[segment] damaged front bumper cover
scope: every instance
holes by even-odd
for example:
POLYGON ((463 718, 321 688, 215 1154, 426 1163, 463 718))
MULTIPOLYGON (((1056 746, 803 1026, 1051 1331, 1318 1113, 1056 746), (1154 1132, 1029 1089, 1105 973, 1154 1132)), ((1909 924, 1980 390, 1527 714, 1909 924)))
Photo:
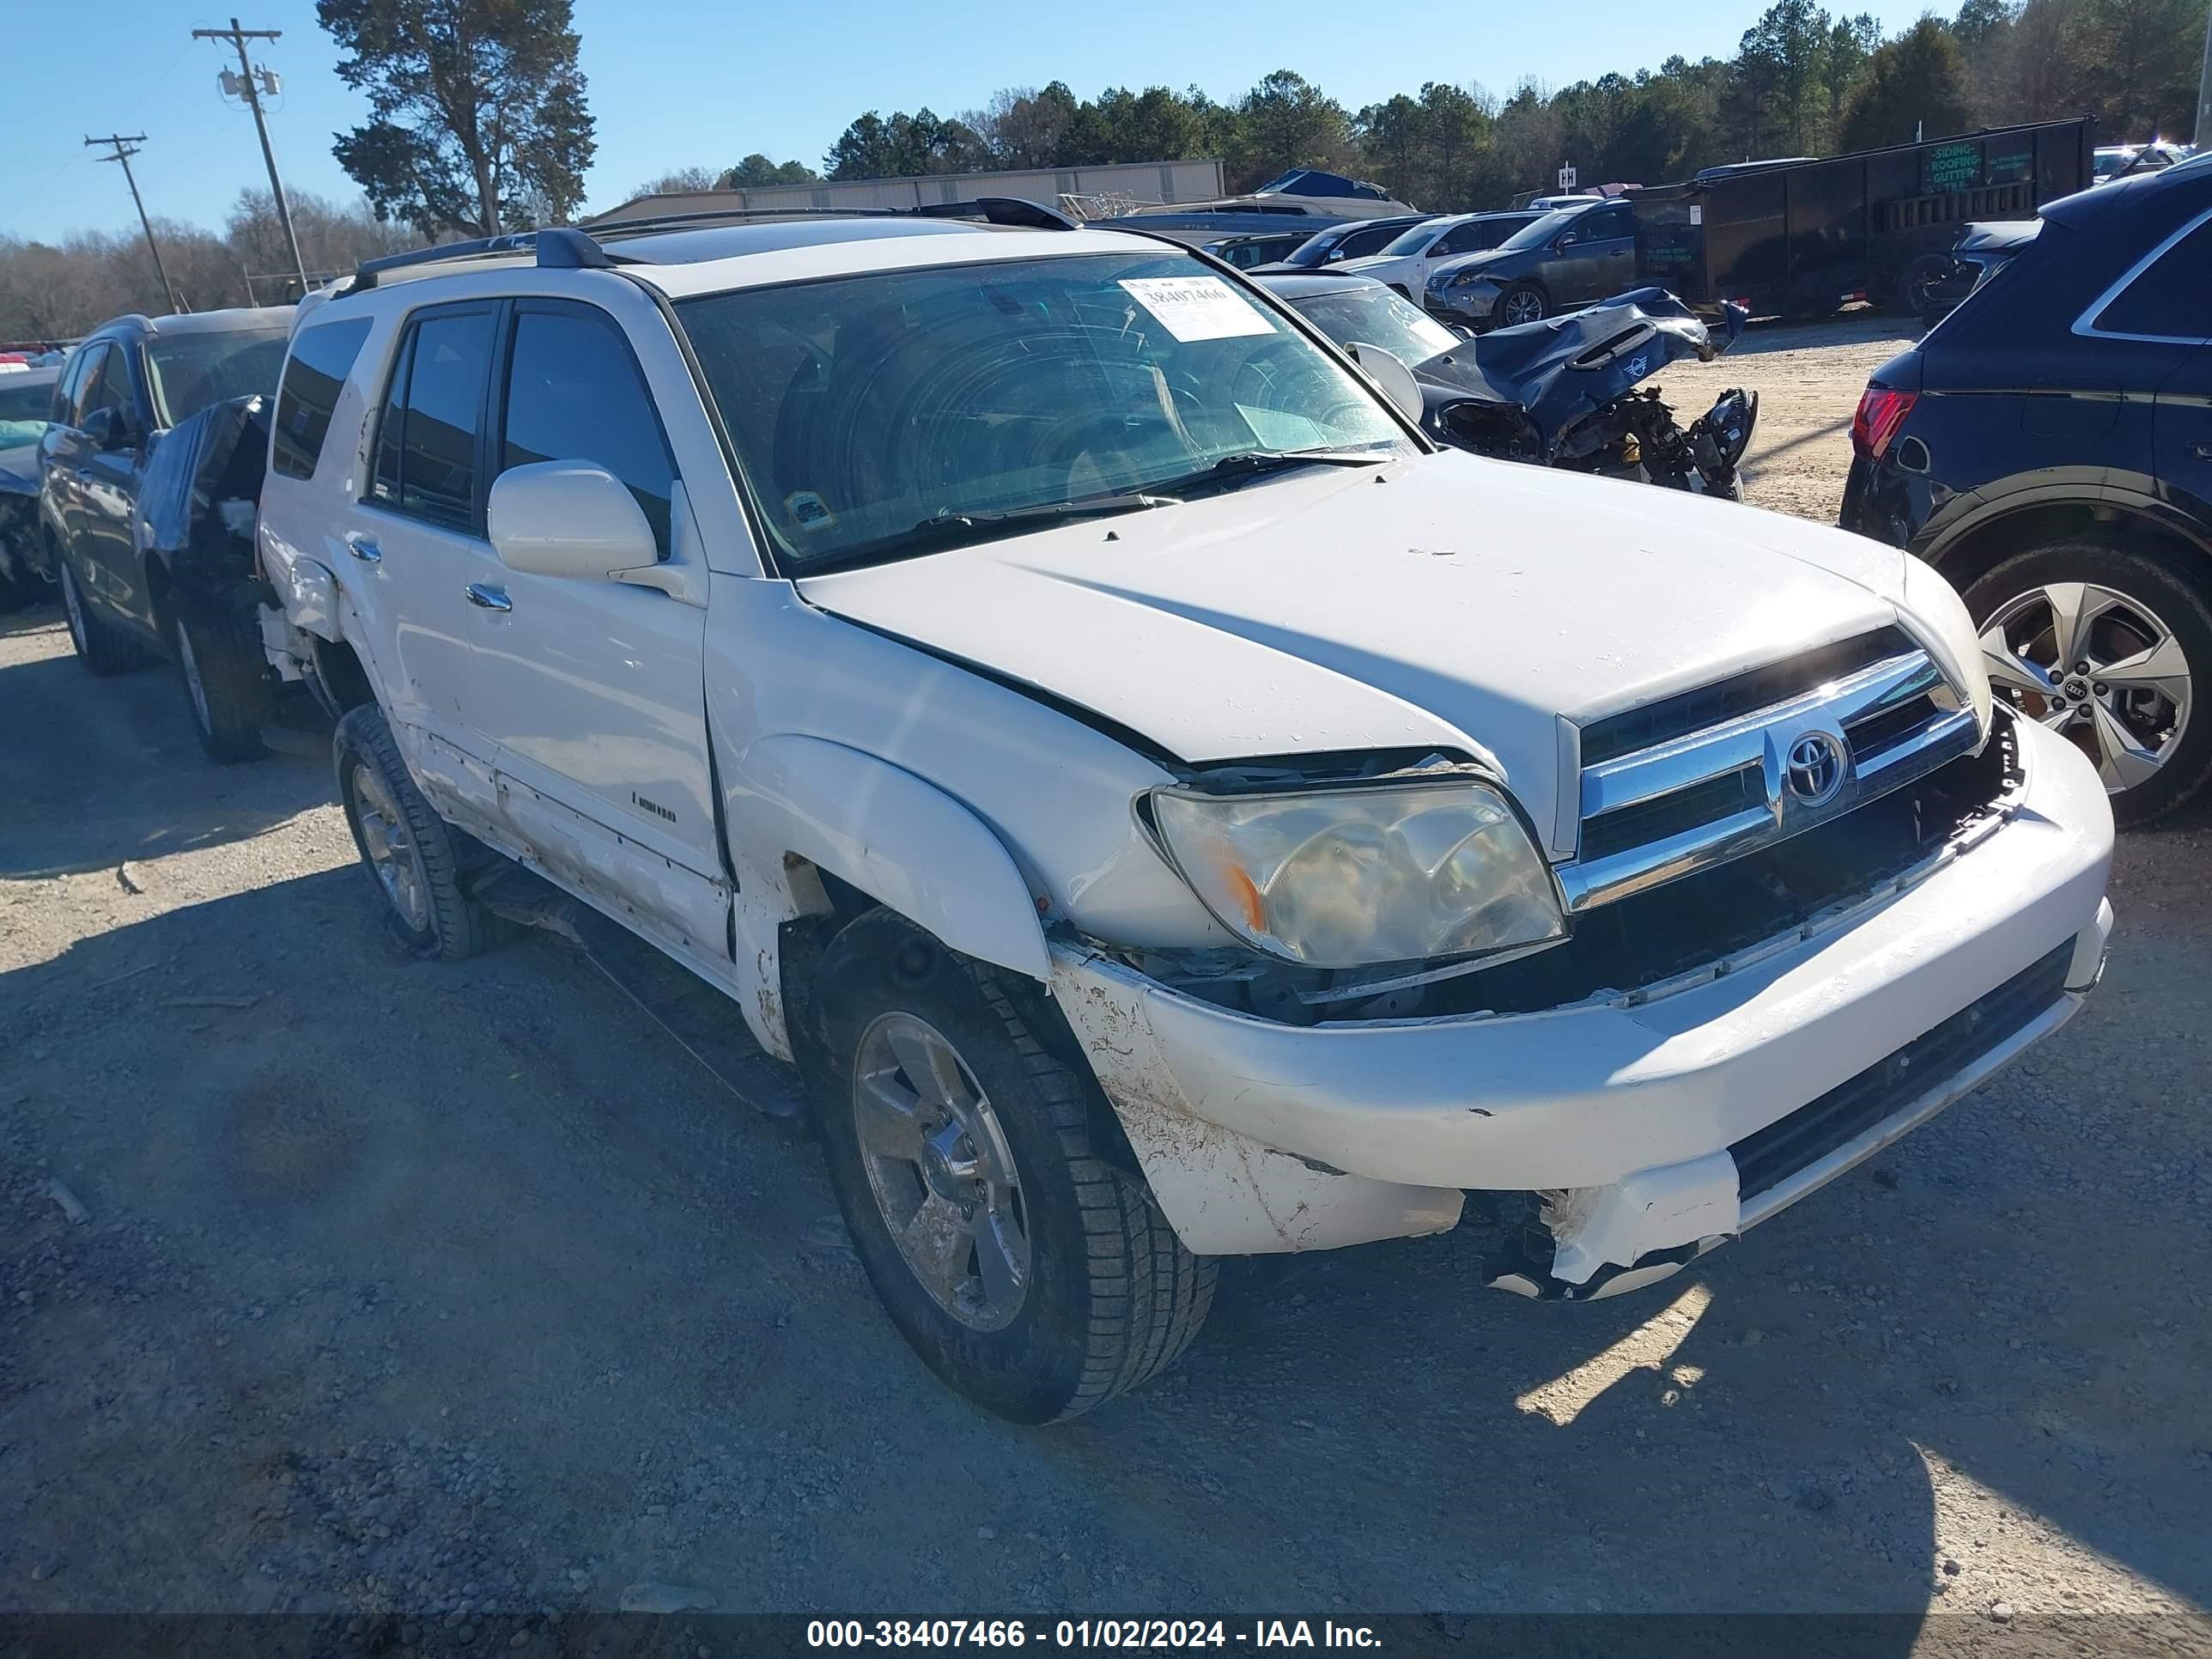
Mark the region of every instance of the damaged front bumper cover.
POLYGON ((1190 1249, 1205 1255, 1304 1250, 1441 1232, 1460 1224, 1468 1194, 1498 1223, 1486 1278, 1526 1295, 1578 1299, 1615 1294, 1663 1277, 1869 1158, 1972 1089, 2072 1015, 2100 975, 2112 913, 2104 896, 2112 840, 2103 787, 2077 750, 2039 728, 2028 729, 2015 810, 1972 850, 1840 927, 1659 997, 1588 1003, 1535 1014, 1283 1025, 1186 997, 1079 945, 1054 946, 1053 989, 1119 1116, 1164 1214, 1190 1249))

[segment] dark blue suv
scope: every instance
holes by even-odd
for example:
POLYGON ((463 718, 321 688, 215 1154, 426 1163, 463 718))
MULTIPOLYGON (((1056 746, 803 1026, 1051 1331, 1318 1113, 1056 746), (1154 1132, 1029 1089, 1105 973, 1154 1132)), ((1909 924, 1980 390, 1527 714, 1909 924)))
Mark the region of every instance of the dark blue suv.
POLYGON ((1913 347, 1875 372, 1852 422, 1855 455, 1839 520, 1844 526, 1908 549, 1938 567, 1960 587, 1984 633, 1984 657, 1997 692, 2081 745, 2100 768, 2121 823, 2140 823, 2179 805, 2212 777, 2212 155, 2051 203, 2034 240, 1913 347))
POLYGON ((180 666, 201 741, 216 758, 243 758, 259 750, 258 730, 228 732, 216 714, 223 686, 234 682, 252 691, 264 669, 257 641, 228 612, 218 614, 179 588, 168 563, 149 552, 137 513, 147 471, 165 434, 214 404, 256 394, 274 397, 295 313, 289 307, 225 310, 155 319, 133 314, 103 325, 73 350, 56 386, 49 422, 40 442, 38 514, 49 574, 59 586, 74 647, 88 672, 105 676, 138 668, 152 653, 173 659, 180 666))

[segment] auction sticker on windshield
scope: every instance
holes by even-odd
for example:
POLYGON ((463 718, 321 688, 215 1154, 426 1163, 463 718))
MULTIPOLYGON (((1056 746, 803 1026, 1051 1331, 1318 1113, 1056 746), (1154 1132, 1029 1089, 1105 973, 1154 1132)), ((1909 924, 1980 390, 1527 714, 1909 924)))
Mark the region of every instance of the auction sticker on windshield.
POLYGON ((1266 317, 1218 278, 1206 276, 1125 279, 1119 284, 1168 329, 1176 340, 1187 343, 1220 338, 1267 334, 1273 331, 1266 317))

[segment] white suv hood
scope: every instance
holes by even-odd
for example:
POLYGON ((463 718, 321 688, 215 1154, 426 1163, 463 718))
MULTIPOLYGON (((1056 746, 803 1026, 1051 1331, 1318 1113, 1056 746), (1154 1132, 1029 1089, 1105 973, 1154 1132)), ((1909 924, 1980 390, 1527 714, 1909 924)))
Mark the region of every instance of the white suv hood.
POLYGON ((1905 554, 1836 529, 1645 485, 1611 483, 1447 452, 1379 469, 1316 468, 1188 502, 799 581, 803 597, 830 611, 1028 684, 1110 719, 1188 762, 1437 746, 1494 759, 1537 823, 1551 823, 1560 771, 1560 716, 1585 720, 1895 621, 1905 554))

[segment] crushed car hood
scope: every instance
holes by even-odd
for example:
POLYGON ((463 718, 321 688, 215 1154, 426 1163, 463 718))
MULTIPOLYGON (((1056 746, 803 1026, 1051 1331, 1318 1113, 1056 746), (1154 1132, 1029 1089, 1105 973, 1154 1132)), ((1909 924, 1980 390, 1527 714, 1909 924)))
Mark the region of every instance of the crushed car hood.
POLYGON ((1498 764, 1538 823, 1550 823, 1561 769, 1561 716, 1585 720, 1893 622, 1906 555, 1849 533, 1717 501, 1443 452, 1375 469, 1315 468, 1188 502, 797 581, 801 594, 818 607, 1090 709, 1188 763, 1427 747, 1462 750, 1498 764))

